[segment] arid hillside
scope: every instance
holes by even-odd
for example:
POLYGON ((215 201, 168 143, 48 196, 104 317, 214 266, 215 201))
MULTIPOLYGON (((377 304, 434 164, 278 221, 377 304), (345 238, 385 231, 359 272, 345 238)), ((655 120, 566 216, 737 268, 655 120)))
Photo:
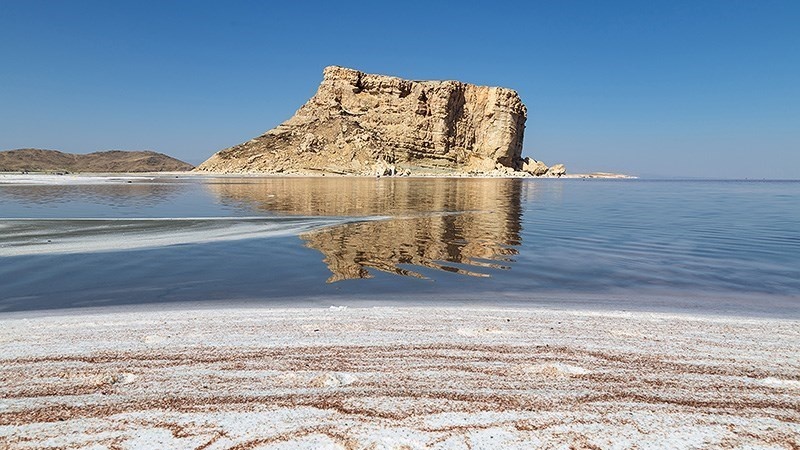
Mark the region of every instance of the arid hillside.
POLYGON ((32 149, 19 149, 0 152, 0 171, 10 172, 27 171, 56 171, 79 172, 149 172, 172 171, 187 171, 193 169, 192 165, 163 154, 151 151, 121 151, 117 150, 97 152, 86 154, 76 154, 66 153, 54 150, 32 149))

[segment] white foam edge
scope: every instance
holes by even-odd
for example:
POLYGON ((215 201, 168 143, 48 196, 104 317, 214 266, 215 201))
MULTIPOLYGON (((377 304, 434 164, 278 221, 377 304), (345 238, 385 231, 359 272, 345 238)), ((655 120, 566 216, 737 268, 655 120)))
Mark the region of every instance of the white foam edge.
POLYGON ((152 232, 127 232, 116 235, 104 234, 47 241, 46 235, 42 235, 42 240, 28 245, 0 246, 0 257, 58 254, 93 253, 153 248, 186 244, 195 244, 297 235, 326 227, 364 220, 380 220, 374 217, 362 218, 277 217, 249 218, 233 217, 216 217, 212 218, 174 218, 162 219, 158 218, 126 219, 121 218, 107 219, 98 218, 84 219, 12 219, 8 221, 92 221, 105 222, 166 221, 203 221, 216 222, 214 226, 198 230, 152 230, 152 232), (257 222, 261 218, 265 222, 257 222))

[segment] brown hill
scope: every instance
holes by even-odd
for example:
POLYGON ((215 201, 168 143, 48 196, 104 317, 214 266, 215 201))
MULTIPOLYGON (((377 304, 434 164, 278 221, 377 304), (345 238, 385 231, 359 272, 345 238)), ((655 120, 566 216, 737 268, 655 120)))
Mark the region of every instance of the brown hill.
POLYGON ((0 171, 14 172, 21 171, 57 171, 80 172, 148 172, 171 171, 187 171, 193 169, 192 165, 160 153, 149 151, 123 151, 117 150, 97 152, 86 154, 72 154, 53 150, 33 149, 18 149, 0 152, 0 171))

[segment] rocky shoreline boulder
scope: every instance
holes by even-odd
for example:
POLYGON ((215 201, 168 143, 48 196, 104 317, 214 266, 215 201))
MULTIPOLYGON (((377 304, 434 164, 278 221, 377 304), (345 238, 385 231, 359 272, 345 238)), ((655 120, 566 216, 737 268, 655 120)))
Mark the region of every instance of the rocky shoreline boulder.
POLYGON ((558 164, 548 167, 544 162, 535 160, 530 158, 524 158, 522 161, 522 165, 521 170, 526 173, 535 176, 560 177, 567 174, 564 164, 558 164))
POLYGON ((543 175, 547 172, 548 168, 546 164, 541 161, 534 160, 526 157, 523 161, 522 168, 523 171, 535 176, 539 176, 543 175))
POLYGON ((562 164, 555 164, 547 169, 545 175, 549 176, 560 177, 566 174, 566 169, 564 165, 562 164))

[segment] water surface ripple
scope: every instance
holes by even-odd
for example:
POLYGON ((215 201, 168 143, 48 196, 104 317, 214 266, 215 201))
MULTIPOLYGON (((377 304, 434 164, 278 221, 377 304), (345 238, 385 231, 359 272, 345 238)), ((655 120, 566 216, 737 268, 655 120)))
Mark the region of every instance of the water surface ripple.
POLYGON ((413 298, 419 301, 447 298, 531 302, 548 297, 602 295, 641 297, 652 295, 725 298, 744 295, 756 302, 771 297, 800 299, 800 182, 711 181, 453 179, 244 178, 159 177, 114 183, 46 185, 0 185, 0 311, 133 303, 220 300, 304 302, 322 298, 413 298))

